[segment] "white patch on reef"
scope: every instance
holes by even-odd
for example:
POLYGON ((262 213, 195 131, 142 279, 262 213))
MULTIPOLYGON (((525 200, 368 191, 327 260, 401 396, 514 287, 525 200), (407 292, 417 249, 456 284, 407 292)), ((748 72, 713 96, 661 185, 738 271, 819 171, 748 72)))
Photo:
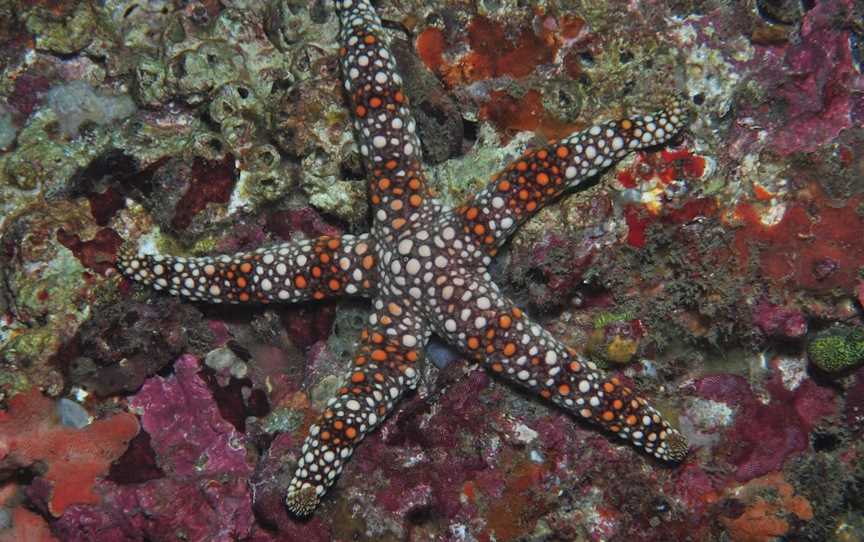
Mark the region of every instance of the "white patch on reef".
POLYGON ((158 242, 161 237, 161 231, 159 227, 154 225, 152 229, 147 233, 141 236, 138 241, 138 253, 144 255, 148 254, 151 255, 156 255, 160 254, 158 247, 158 242))
POLYGON ((527 444, 533 442, 537 438, 538 434, 536 431, 525 425, 521 423, 516 425, 514 433, 517 441, 527 444))
POLYGON ((802 357, 778 357, 776 360, 778 370, 779 370, 784 388, 790 391, 796 390, 807 377, 807 361, 802 357))
POLYGON ((734 422, 735 410, 725 403, 708 399, 694 398, 687 402, 687 406, 685 414, 699 430, 706 431, 712 431, 729 426, 734 422))
POLYGON ((242 169, 238 159, 234 164, 239 170, 238 180, 232 190, 227 211, 228 215, 233 215, 237 213, 250 211, 254 208, 254 204, 248 196, 244 196, 250 191, 245 187, 255 180, 252 172, 242 169))
POLYGON ((545 462, 545 458, 542 453, 537 450, 533 449, 529 453, 529 458, 533 463, 538 464, 542 464, 545 462))
POLYGON ((105 125, 132 115, 136 109, 134 102, 128 95, 113 95, 95 90, 88 82, 81 80, 75 80, 68 83, 55 86, 47 92, 47 104, 54 113, 62 132, 77 137, 79 128, 86 122, 92 122, 99 125, 105 125))
POLYGON ((723 117, 729 110, 741 79, 741 69, 735 63, 745 63, 754 57, 755 50, 745 38, 730 41, 722 50, 711 48, 707 44, 716 39, 713 27, 696 25, 700 18, 695 16, 684 19, 669 19, 672 39, 686 55, 686 92, 688 96, 703 95, 704 101, 701 110, 711 112, 718 117, 723 117))
POLYGON ((460 523, 451 523, 448 528, 451 538, 455 542, 467 542, 476 540, 473 536, 469 535, 469 530, 467 525, 460 523))
POLYGON ((773 226, 781 222, 785 214, 787 208, 786 204, 781 202, 775 205, 773 205, 760 215, 760 222, 766 226, 773 226))

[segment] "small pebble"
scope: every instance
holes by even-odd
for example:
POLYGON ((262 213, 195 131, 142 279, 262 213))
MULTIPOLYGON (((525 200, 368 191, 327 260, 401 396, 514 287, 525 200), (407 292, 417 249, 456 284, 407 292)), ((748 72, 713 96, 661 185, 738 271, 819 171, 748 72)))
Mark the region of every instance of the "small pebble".
POLYGON ((87 426, 90 422, 90 414, 78 403, 66 398, 61 398, 58 402, 57 407, 60 420, 62 425, 79 429, 87 426))
POLYGON ((209 367, 217 371, 227 369, 238 363, 243 363, 232 350, 228 348, 222 347, 208 352, 205 357, 205 364, 209 367))
POLYGON ((230 370, 230 374, 235 378, 241 379, 246 377, 248 373, 248 367, 246 363, 241 361, 239 361, 231 365, 230 370))
POLYGON ((440 369, 442 369, 461 356, 459 352, 440 341, 433 338, 428 344, 426 350, 426 356, 434 365, 440 369))

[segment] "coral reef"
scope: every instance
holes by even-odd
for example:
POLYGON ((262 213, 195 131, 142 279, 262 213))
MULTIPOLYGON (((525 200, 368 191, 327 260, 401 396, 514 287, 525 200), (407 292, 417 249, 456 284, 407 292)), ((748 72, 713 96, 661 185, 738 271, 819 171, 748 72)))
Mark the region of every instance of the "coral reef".
POLYGON ((841 326, 827 330, 816 335, 808 345, 808 352, 809 358, 814 365, 826 372, 838 372, 855 368, 864 362, 864 328, 845 328, 841 326))
POLYGON ((459 352, 431 342, 416 390, 364 443, 312 519, 302 523, 286 513, 283 500, 308 429, 336 389, 370 310, 368 304, 319 302, 234 309, 183 303, 135 289, 112 269, 125 241, 137 242, 146 251, 194 256, 367 231, 368 199, 362 155, 354 141, 339 69, 338 22, 331 2, 0 0, 0 154, 0 540, 629 540, 857 540, 864 537, 864 376, 859 335, 864 326, 864 193, 859 179, 864 168, 864 12, 855 0, 611 2, 375 2, 411 102, 431 187, 447 205, 479 192, 502 164, 595 121, 643 114, 674 89, 686 95, 695 120, 670 148, 642 151, 528 221, 489 266, 493 280, 553 335, 653 397, 693 444, 687 460, 678 468, 664 468, 474 367, 459 352))
POLYGON ((133 539, 166 540, 176 538, 191 540, 221 540, 246 539, 252 535, 254 520, 252 513, 250 488, 247 483, 252 468, 247 459, 246 438, 223 419, 207 385, 197 374, 200 362, 192 356, 184 356, 174 364, 175 375, 165 378, 157 376, 149 380, 129 401, 129 407, 141 417, 142 438, 113 464, 109 478, 99 482, 96 489, 104 497, 98 506, 79 504, 69 509, 55 525, 55 530, 63 540, 104 540, 109 542, 133 539))
MULTIPOLYGON (((534 150, 511 162, 482 190, 454 209, 441 205, 427 187, 423 167, 415 153, 421 145, 399 73, 375 8, 365 0, 335 5, 341 27, 339 37, 343 85, 349 91, 355 138, 363 154, 374 218, 368 235, 322 236, 314 240, 277 244, 231 255, 190 258, 138 253, 127 248, 118 255, 117 270, 137 283, 191 300, 216 304, 295 303, 349 295, 371 299, 374 310, 360 336, 355 359, 336 392, 329 395, 324 412, 310 428, 285 499, 288 510, 298 518, 312 514, 362 440, 388 417, 402 396, 416 390, 421 356, 433 332, 505 379, 618 436, 659 460, 676 463, 687 457, 687 439, 632 386, 599 371, 597 365, 550 335, 502 293, 487 272, 492 259, 522 223, 567 191, 588 183, 601 171, 636 151, 669 144, 688 124, 689 113, 681 96, 667 97, 662 108, 650 114, 601 123, 534 150)), ((616 345, 610 346, 610 357, 625 363, 636 348, 616 345)))
POLYGON ((163 303, 147 304, 128 301, 110 304, 95 304, 96 316, 87 320, 79 329, 77 336, 60 350, 57 361, 63 363, 66 383, 102 398, 137 391, 148 377, 172 363, 181 353, 201 351, 213 336, 196 308, 167 300, 163 303))

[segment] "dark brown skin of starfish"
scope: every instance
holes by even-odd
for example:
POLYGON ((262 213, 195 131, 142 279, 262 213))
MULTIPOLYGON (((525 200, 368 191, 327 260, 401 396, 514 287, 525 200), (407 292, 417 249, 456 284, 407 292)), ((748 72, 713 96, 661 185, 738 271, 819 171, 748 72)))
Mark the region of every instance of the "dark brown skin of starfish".
POLYGON ((684 108, 676 99, 656 114, 601 124, 525 154, 494 177, 488 186, 463 206, 447 211, 427 191, 414 123, 393 58, 384 41, 380 21, 368 0, 338 0, 343 78, 350 103, 358 145, 365 160, 374 219, 369 235, 326 237, 263 248, 249 253, 203 258, 179 258, 121 253, 117 267, 132 279, 192 300, 220 303, 295 302, 344 295, 371 297, 374 308, 344 383, 309 432, 286 497, 287 508, 300 517, 312 513, 364 436, 380 425, 407 391, 415 387, 425 344, 436 333, 502 377, 615 434, 663 461, 678 462, 687 454, 687 441, 637 392, 601 372, 577 352, 559 342, 499 292, 487 269, 493 255, 519 225, 567 189, 574 189, 632 151, 666 143, 687 123, 684 108))

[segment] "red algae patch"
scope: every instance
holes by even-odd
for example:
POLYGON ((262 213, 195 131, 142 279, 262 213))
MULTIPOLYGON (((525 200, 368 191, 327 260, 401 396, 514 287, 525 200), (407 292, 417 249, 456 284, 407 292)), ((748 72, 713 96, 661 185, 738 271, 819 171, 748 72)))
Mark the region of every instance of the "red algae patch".
POLYGON ((57 231, 57 240, 74 254, 83 266, 96 272, 102 274, 114 266, 114 261, 118 250, 122 244, 122 238, 114 231, 108 228, 103 228, 97 232, 93 239, 86 241, 82 241, 79 235, 69 233, 62 228, 57 231))
MULTIPOLYGON (((417 53, 427 68, 437 74, 448 87, 452 88, 500 78, 519 80, 531 77, 541 65, 554 65, 572 75, 581 73, 579 55, 572 51, 557 60, 558 51, 582 40, 587 34, 585 21, 579 17, 564 15, 558 18, 538 14, 541 23, 533 25, 528 21, 505 24, 483 16, 474 17, 463 32, 454 35, 441 28, 430 26, 421 32, 415 42, 417 53)), ((517 131, 533 131, 548 139, 563 137, 583 127, 579 124, 563 122, 545 110, 542 93, 535 89, 530 89, 520 96, 515 96, 506 90, 496 89, 489 91, 480 108, 479 118, 492 122, 507 140, 517 131)))
POLYGON ((635 248, 642 248, 646 246, 648 228, 659 219, 668 224, 685 224, 699 217, 712 217, 718 213, 718 202, 712 197, 690 197, 683 199, 675 194, 682 185, 695 187, 705 176, 707 169, 706 159, 685 148, 675 148, 654 152, 639 152, 630 166, 617 172, 616 177, 618 188, 635 194, 628 197, 630 202, 637 198, 639 203, 628 203, 623 206, 623 217, 628 227, 627 244, 635 248))
POLYGON ((443 31, 435 27, 429 27, 422 32, 418 37, 415 44, 418 54, 425 65, 432 71, 437 73, 441 70, 445 63, 443 56, 446 48, 446 43, 443 31))
POLYGON ((187 190, 175 207, 175 212, 172 222, 172 226, 181 230, 188 228, 197 214, 205 209, 208 203, 228 203, 239 173, 234 166, 234 157, 229 155, 222 161, 207 160, 199 157, 194 160, 191 173, 190 184, 187 190))
POLYGON ((627 205, 624 209, 624 216, 628 227, 627 240, 628 245, 635 248, 643 248, 646 243, 646 229, 653 222, 652 218, 645 213, 639 211, 637 207, 633 205, 627 205))
POLYGON ((476 16, 468 25, 465 39, 470 51, 460 56, 452 63, 445 61, 445 53, 448 48, 457 44, 448 43, 445 34, 441 29, 434 27, 427 28, 418 37, 415 45, 420 57, 428 68, 442 77, 448 85, 453 86, 504 76, 522 78, 531 74, 537 66, 553 62, 558 48, 558 41, 550 31, 543 30, 540 35, 527 28, 510 29, 498 22, 483 16, 476 16))
POLYGON ((534 528, 538 519, 551 507, 548 503, 544 503, 542 496, 538 498, 533 494, 542 484, 543 479, 548 474, 542 465, 526 462, 509 474, 501 494, 489 504, 489 539, 504 540, 513 540, 528 536, 534 528))
POLYGON ((58 517, 72 504, 99 504, 100 498, 93 490, 96 478, 106 474, 112 462, 123 454, 129 442, 140 431, 136 416, 128 413, 121 413, 96 421, 82 429, 77 429, 60 425, 56 412, 55 403, 36 390, 14 396, 10 399, 8 409, 0 414, 0 468, 27 468, 38 462, 44 462, 48 467, 42 477, 53 485, 48 507, 51 514, 58 517))
POLYGON ((734 247, 743 267, 748 264, 752 248, 759 248, 758 265, 765 277, 777 283, 788 282, 815 292, 826 292, 836 288, 851 292, 857 283, 859 270, 864 264, 864 246, 860 241, 860 234, 864 227, 864 219, 858 211, 862 196, 850 198, 843 206, 836 206, 815 186, 811 186, 811 197, 790 203, 779 221, 768 226, 764 223, 756 204, 742 203, 735 209, 735 217, 743 224, 735 236, 734 247))
POLYGON ((508 75, 518 79, 531 74, 537 65, 548 63, 553 60, 556 48, 551 36, 539 36, 527 29, 521 29, 512 39, 508 39, 508 32, 502 25, 485 17, 479 16, 472 20, 468 28, 468 42, 472 50, 463 61, 464 74, 472 81, 508 75))
POLYGON ((813 511, 808 499, 795 494, 794 488, 784 480, 781 473, 773 473, 753 480, 744 486, 735 490, 733 494, 736 501, 744 501, 745 507, 742 513, 736 517, 720 517, 721 522, 734 542, 769 542, 790 532, 790 521, 808 521, 813 519, 813 511))
POLYGON ((578 129, 581 125, 563 122, 550 115, 543 106, 541 94, 535 90, 529 90, 521 97, 514 97, 504 91, 494 91, 490 93, 489 100, 481 106, 479 117, 495 125, 499 132, 503 133, 506 139, 520 131, 533 131, 549 139, 564 137, 578 129))
POLYGON ((124 197, 116 190, 110 187, 103 192, 93 192, 87 196, 89 201, 92 215, 98 226, 107 226, 111 218, 121 209, 125 206, 124 197))

